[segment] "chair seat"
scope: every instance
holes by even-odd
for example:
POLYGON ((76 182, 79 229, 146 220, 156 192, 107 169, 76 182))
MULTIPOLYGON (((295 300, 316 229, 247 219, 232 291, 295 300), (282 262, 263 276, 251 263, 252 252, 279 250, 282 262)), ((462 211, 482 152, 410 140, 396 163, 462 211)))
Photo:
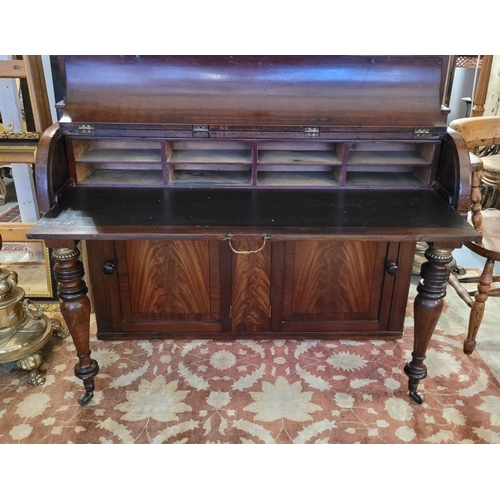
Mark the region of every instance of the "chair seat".
POLYGON ((500 174, 500 154, 496 155, 492 155, 480 157, 483 163, 483 170, 486 170, 500 174))
MULTIPOLYGON (((465 244, 469 249, 481 256, 492 259, 496 261, 500 261, 500 210, 493 209, 481 210, 483 218, 483 237, 482 241, 477 243, 471 242, 465 244)), ((470 215, 469 217, 469 221, 471 224, 470 215)))
POLYGON ((483 181, 487 182, 488 184, 493 185, 500 188, 500 155, 492 155, 490 156, 486 156, 481 158, 483 164, 483 168, 481 173, 481 177, 483 181))

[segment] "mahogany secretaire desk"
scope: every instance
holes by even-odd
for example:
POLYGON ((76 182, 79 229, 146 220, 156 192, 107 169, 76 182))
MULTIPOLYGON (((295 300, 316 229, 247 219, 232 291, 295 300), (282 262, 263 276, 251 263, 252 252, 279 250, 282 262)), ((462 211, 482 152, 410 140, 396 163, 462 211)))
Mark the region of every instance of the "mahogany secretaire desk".
POLYGON ((79 400, 84 405, 91 399, 98 367, 89 350, 90 305, 77 243, 86 242, 99 339, 180 338, 398 338, 402 333, 416 241, 429 242, 415 304, 415 339, 413 355, 405 367, 411 396, 419 403, 418 382, 426 376, 425 352, 442 308, 452 249, 480 237, 462 217, 468 211, 469 173, 460 170, 460 158, 469 153, 458 135, 446 128, 446 113, 441 107, 448 57, 434 56, 67 56, 60 61, 65 90, 58 123, 47 130, 40 141, 35 168, 39 205, 44 215, 28 235, 44 240, 52 252, 62 312, 79 354, 74 374, 83 380, 86 392, 79 400))

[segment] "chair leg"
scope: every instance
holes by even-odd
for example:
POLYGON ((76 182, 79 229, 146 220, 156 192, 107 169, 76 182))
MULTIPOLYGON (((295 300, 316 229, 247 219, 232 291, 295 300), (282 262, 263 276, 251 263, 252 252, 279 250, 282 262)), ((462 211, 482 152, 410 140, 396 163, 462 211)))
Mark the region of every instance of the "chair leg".
POLYGON ((451 273, 448 281, 450 285, 456 292, 459 297, 466 302, 467 305, 472 308, 474 301, 467 290, 462 286, 458 278, 452 273, 451 273))
POLYGON ((476 345, 475 339, 481 323, 484 314, 485 304, 488 297, 488 293, 493 282, 493 270, 495 261, 491 259, 487 259, 485 266, 479 280, 478 291, 475 295, 475 299, 471 311, 467 338, 464 342, 464 347, 463 349, 465 354, 472 354, 476 345))

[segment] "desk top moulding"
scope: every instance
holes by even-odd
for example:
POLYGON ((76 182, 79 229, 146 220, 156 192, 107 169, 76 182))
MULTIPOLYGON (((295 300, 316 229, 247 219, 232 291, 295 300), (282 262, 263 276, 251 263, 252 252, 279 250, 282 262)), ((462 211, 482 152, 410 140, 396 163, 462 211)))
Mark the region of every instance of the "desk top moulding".
POLYGON ((443 305, 452 249, 481 236, 465 221, 469 200, 469 173, 461 165, 468 152, 459 136, 446 128, 447 111, 442 105, 449 56, 61 56, 64 99, 58 106, 59 122, 46 130, 40 141, 36 166, 39 207, 44 215, 29 233, 52 249, 61 307, 79 354, 75 374, 84 381, 85 391, 80 402, 85 405, 92 398, 98 367, 89 350, 89 300, 77 243, 85 240, 88 253, 88 276, 94 295, 98 339, 206 338, 228 340, 240 338, 399 338, 402 334, 415 246, 420 240, 429 243, 415 306, 415 343, 412 358, 405 367, 412 399, 422 402, 416 386, 426 375, 425 352, 443 305))

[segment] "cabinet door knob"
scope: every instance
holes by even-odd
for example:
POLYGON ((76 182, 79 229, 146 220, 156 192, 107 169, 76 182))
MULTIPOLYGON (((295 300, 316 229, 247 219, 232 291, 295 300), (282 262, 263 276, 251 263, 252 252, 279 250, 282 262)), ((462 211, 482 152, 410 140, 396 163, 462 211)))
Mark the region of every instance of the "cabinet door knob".
POLYGON ((397 273, 398 269, 396 262, 392 261, 387 261, 386 264, 386 270, 388 274, 393 276, 397 273))
POLYGON ((116 268, 116 265, 114 261, 107 261, 103 266, 103 268, 102 269, 104 274, 109 275, 113 274, 116 268))

